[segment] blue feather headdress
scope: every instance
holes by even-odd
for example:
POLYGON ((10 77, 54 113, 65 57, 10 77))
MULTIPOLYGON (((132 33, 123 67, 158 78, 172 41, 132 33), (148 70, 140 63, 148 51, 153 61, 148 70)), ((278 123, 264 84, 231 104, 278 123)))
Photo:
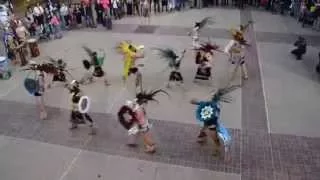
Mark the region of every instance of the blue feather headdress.
POLYGON ((221 110, 220 109, 220 102, 224 102, 229 103, 231 102, 231 97, 227 95, 239 87, 240 86, 229 86, 231 87, 219 89, 214 93, 209 101, 200 101, 196 103, 198 106, 197 110, 196 111, 196 116, 198 121, 203 122, 211 120, 217 121, 219 118, 221 110))

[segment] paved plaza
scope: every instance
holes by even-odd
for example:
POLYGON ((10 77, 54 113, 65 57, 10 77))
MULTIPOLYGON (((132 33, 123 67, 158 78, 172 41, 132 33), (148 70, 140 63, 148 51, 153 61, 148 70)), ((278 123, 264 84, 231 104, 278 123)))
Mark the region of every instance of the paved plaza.
MULTIPOLYGON (((210 8, 206 9, 177 12, 152 17, 149 24, 139 17, 129 17, 115 22, 113 30, 107 31, 101 27, 94 29, 83 29, 66 32, 63 39, 40 44, 41 56, 34 61, 40 61, 46 57, 63 58, 72 69, 72 75, 78 80, 83 73, 82 62, 86 55, 81 46, 85 45, 93 49, 103 48, 107 55, 104 68, 112 86, 106 87, 100 82, 82 88, 92 101, 91 114, 98 127, 98 133, 94 136, 87 135, 90 129, 84 126, 72 132, 68 130, 70 108, 68 91, 58 83, 47 92, 45 99, 48 106, 48 120, 39 121, 34 97, 27 95, 22 83, 27 74, 16 69, 12 80, 0 82, 0 180, 127 180, 264 180, 320 180, 320 79, 314 70, 320 48, 320 34, 308 28, 304 29, 291 17, 273 15, 265 11, 210 8), (246 35, 252 46, 247 50, 246 61, 248 63, 249 81, 242 82, 244 86, 231 94, 233 101, 229 104, 223 104, 222 121, 229 128, 233 138, 231 148, 231 162, 225 162, 223 158, 212 156, 212 146, 197 144, 196 137, 199 130, 194 114, 195 107, 188 102, 193 98, 206 98, 213 89, 224 85, 229 77, 233 67, 227 62, 227 56, 220 54, 215 55, 213 81, 209 84, 196 84, 192 82, 196 69, 191 49, 192 41, 187 35, 194 22, 208 16, 214 17, 216 23, 203 30, 202 39, 209 39, 224 47, 231 38, 227 30, 250 20, 256 22, 246 35), (185 86, 166 89, 170 96, 158 96, 159 103, 149 103, 147 110, 153 125, 152 131, 159 150, 153 155, 145 154, 142 147, 131 149, 125 145, 128 141, 126 133, 115 117, 118 109, 128 98, 133 98, 133 85, 124 86, 121 80, 122 58, 114 49, 116 43, 122 40, 129 40, 146 46, 146 57, 140 61, 145 65, 142 69, 144 88, 164 88, 169 72, 165 71, 166 65, 153 51, 154 47, 171 47, 179 51, 187 48, 187 52, 181 68, 185 81, 185 86), (289 54, 298 35, 304 35, 310 45, 303 61, 297 61, 289 54)), ((232 84, 241 84, 240 78, 236 78, 232 84)))

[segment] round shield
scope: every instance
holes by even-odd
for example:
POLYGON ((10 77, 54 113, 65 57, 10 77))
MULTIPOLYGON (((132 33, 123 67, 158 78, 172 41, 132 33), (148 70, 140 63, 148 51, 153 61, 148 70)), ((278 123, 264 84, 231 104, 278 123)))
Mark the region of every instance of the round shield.
POLYGON ((82 113, 87 113, 89 111, 90 107, 90 101, 89 97, 85 96, 82 96, 79 101, 78 106, 79 112, 82 113))
POLYGON ((34 79, 29 78, 25 78, 24 82, 24 86, 26 90, 27 90, 30 95, 34 95, 38 90, 39 86, 38 88, 38 84, 36 80, 34 79))
POLYGON ((213 102, 200 102, 196 111, 196 116, 198 121, 203 122, 215 120, 216 122, 219 118, 220 114, 220 108, 218 104, 213 102))

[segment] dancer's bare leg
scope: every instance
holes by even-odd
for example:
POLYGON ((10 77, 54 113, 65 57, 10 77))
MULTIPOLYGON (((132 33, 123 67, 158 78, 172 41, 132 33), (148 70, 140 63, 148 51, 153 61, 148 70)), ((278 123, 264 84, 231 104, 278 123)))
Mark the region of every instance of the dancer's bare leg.
POLYGON ((136 93, 139 92, 143 91, 142 90, 142 74, 138 71, 135 75, 135 79, 136 93))
POLYGON ((215 156, 219 155, 220 151, 219 152, 220 144, 218 137, 217 132, 218 131, 211 129, 210 129, 207 131, 209 135, 213 141, 215 145, 214 148, 214 154, 215 156))
POLYGON ((50 73, 47 73, 46 75, 46 79, 48 79, 44 81, 47 82, 45 86, 47 88, 51 88, 52 87, 54 82, 53 83, 53 79, 54 75, 50 73))
POLYGON ((45 120, 47 117, 47 113, 45 107, 44 101, 44 97, 42 96, 38 96, 40 97, 36 97, 37 102, 38 106, 40 113, 39 111, 40 115, 40 119, 42 120, 45 120))
POLYGON ((145 147, 145 152, 150 153, 154 153, 155 151, 155 143, 154 143, 150 132, 148 131, 146 132, 144 132, 143 135, 143 140, 145 147))
POLYGON ((202 128, 201 128, 200 132, 197 138, 198 138, 197 141, 198 143, 202 143, 201 144, 206 142, 207 140, 206 128, 204 127, 202 128))
POLYGON ((234 71, 233 71, 229 81, 230 83, 234 81, 235 79, 240 65, 237 63, 236 67, 234 69, 234 71))
POLYGON ((248 78, 248 73, 247 68, 245 63, 244 62, 241 66, 241 74, 244 80, 247 80, 248 78))

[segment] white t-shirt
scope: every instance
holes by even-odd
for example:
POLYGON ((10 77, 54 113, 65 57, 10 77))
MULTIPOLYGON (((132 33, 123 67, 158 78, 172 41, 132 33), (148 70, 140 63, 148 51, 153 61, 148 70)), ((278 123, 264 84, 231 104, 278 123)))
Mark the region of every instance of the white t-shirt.
POLYGON ((116 8, 114 9, 118 8, 118 3, 117 5, 118 1, 117 0, 113 0, 112 2, 113 6, 113 8, 116 8))
POLYGON ((39 16, 43 14, 44 12, 44 8, 43 10, 42 6, 36 6, 35 8, 34 6, 33 12, 35 16, 39 16))
POLYGON ((36 16, 40 16, 41 14, 41 12, 39 8, 38 7, 34 7, 33 12, 34 15, 36 16))
POLYGON ((68 7, 67 6, 63 6, 60 8, 60 12, 62 16, 67 16, 68 14, 68 7))

